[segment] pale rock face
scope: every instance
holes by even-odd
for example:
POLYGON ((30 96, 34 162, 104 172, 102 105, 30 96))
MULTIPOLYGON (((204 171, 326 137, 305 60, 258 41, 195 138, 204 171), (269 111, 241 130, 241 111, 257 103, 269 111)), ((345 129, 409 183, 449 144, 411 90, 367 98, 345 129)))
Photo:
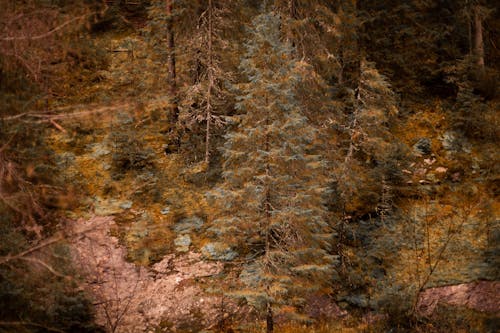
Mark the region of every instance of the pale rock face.
POLYGON ((170 255, 150 268, 138 266, 125 260, 126 250, 119 244, 118 239, 109 235, 110 227, 114 224, 113 217, 93 217, 87 220, 81 219, 72 223, 74 233, 80 235, 71 240, 75 262, 85 274, 85 288, 95 299, 98 324, 108 327, 117 326, 116 333, 129 333, 146 332, 164 322, 176 323, 193 321, 207 328, 218 315, 216 305, 219 301, 217 297, 206 295, 194 280, 217 274, 223 269, 220 263, 204 262, 199 254, 188 252, 181 256, 170 255))
POLYGON ((480 281, 448 286, 430 288, 421 293, 418 300, 417 309, 421 315, 430 316, 433 312, 439 303, 460 306, 464 306, 481 312, 500 313, 500 281, 480 281))

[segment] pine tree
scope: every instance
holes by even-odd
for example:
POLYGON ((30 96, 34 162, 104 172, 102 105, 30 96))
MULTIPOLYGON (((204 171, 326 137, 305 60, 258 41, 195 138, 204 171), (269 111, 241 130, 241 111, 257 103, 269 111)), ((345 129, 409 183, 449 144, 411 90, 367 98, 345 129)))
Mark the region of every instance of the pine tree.
POLYGON ((236 108, 241 112, 241 121, 237 129, 226 136, 227 141, 223 148, 224 163, 223 168, 224 184, 213 192, 222 211, 213 222, 212 230, 248 260, 231 295, 246 299, 248 303, 266 314, 268 332, 272 331, 274 313, 284 306, 296 307, 291 313, 297 316, 305 294, 314 290, 327 287, 327 280, 332 268, 332 257, 327 254, 328 244, 331 240, 331 233, 324 219, 325 209, 322 203, 326 179, 322 178, 323 160, 314 150, 316 131, 302 114, 294 92, 302 78, 292 57, 291 48, 280 40, 280 19, 273 13, 258 15, 255 19, 244 57, 241 62, 241 71, 248 77, 248 82, 240 85, 236 108))

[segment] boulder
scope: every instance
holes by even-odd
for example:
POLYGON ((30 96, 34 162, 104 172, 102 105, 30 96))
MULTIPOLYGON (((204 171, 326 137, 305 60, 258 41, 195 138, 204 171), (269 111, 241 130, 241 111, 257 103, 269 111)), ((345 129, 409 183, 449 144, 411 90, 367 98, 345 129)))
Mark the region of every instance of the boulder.
POLYGON ((177 222, 173 227, 173 229, 176 233, 181 234, 185 234, 190 233, 194 231, 199 231, 205 222, 199 217, 195 215, 190 217, 184 218, 177 222))
POLYGON ((181 252, 188 252, 190 246, 192 241, 191 242, 191 237, 188 235, 179 235, 174 241, 174 243, 176 247, 176 251, 181 252))
POLYGON ((461 152, 470 153, 471 149, 470 144, 463 135, 454 131, 446 131, 440 138, 441 143, 443 147, 448 153, 452 153, 461 152))

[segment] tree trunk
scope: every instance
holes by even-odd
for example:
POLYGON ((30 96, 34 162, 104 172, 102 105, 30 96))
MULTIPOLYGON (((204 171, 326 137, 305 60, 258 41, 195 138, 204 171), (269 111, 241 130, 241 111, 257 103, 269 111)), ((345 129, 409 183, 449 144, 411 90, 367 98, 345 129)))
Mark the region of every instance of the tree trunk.
MULTIPOLYGON (((270 235, 272 211, 271 198, 269 179, 271 173, 269 155, 268 155, 266 163, 266 177, 265 200, 264 204, 266 216, 265 255, 265 263, 268 268, 270 265, 270 261, 269 256, 271 245, 271 233, 270 235)), ((269 333, 273 332, 274 328, 273 314, 271 304, 269 300, 270 297, 269 292, 270 288, 268 284, 266 292, 268 298, 267 302, 266 317, 266 332, 269 333)), ((265 140, 265 151, 268 153, 270 152, 270 142, 269 133, 266 133, 265 140)), ((266 131, 270 124, 270 115, 268 110, 265 121, 266 127, 266 131)), ((266 105, 269 103, 266 97, 266 105)))
POLYGON ((480 6, 476 5, 474 8, 474 23, 475 29, 474 48, 476 59, 476 63, 480 71, 484 72, 485 67, 484 54, 484 45, 482 27, 482 22, 480 6))
POLYGON ((207 70, 208 78, 206 114, 206 129, 205 152, 205 162, 208 168, 210 157, 210 130, 212 115, 212 103, 211 99, 212 95, 212 91, 214 83, 213 53, 212 47, 213 27, 213 15, 212 0, 208 0, 208 5, 208 66, 207 70))
POLYGON ((288 2, 289 12, 290 18, 295 19, 297 19, 298 15, 297 11, 296 0, 289 0, 288 2))
POLYGON ((360 68, 361 48, 359 38, 359 32, 360 26, 357 15, 357 0, 342 0, 340 7, 340 15, 342 22, 342 29, 341 58, 340 56, 341 68, 338 76, 339 84, 343 85, 348 88, 355 90, 359 81, 360 73, 360 68))
POLYGON ((274 330, 274 324, 272 308, 270 302, 268 302, 267 305, 266 324, 266 333, 272 333, 274 330))
POLYGON ((172 104, 170 108, 170 118, 173 123, 177 123, 179 114, 177 97, 176 74, 175 44, 173 26, 173 0, 166 0, 167 27, 167 46, 168 58, 167 62, 168 70, 168 80, 170 96, 172 100, 172 104))

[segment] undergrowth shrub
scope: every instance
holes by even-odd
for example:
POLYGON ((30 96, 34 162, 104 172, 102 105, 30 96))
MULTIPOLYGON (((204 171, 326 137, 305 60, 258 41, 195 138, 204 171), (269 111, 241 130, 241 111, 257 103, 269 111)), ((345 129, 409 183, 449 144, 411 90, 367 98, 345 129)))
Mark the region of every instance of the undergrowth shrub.
POLYGON ((440 333, 455 332, 484 333, 496 333, 500 324, 500 319, 496 316, 492 314, 482 313, 463 307, 459 307, 439 304, 431 317, 427 318, 421 318, 420 322, 420 326, 425 328, 422 332, 440 333))
POLYGON ((15 255, 31 248, 33 244, 27 234, 17 227, 17 215, 10 213, 6 206, 0 203, 0 332, 46 332, 50 331, 85 332, 104 332, 94 324, 92 305, 90 300, 80 288, 79 282, 71 264, 70 253, 65 245, 47 246, 29 255, 7 261, 10 255, 15 255))
POLYGON ((110 139, 112 143, 113 150, 112 159, 112 177, 115 179, 121 179, 124 173, 131 170, 134 171, 139 171, 145 169, 151 169, 154 165, 153 161, 155 157, 154 152, 151 148, 145 148, 143 143, 139 137, 131 130, 125 131, 115 131, 110 134, 110 139))
POLYGON ((493 73, 489 72, 479 72, 471 58, 467 57, 446 69, 447 75, 447 82, 455 86, 457 93, 455 103, 454 111, 450 116, 450 120, 453 125, 454 129, 462 131, 469 138, 492 141, 497 139, 499 133, 496 118, 492 113, 496 114, 495 108, 489 107, 488 103, 497 95, 497 88, 498 84, 493 73))
POLYGON ((0 282, 0 332, 47 332, 51 331, 84 332, 103 332, 93 324, 92 303, 81 290, 71 266, 69 252, 62 253, 53 246, 43 247, 35 251, 34 248, 50 238, 59 230, 61 201, 68 189, 58 176, 53 153, 47 146, 45 140, 46 128, 44 124, 18 118, 8 118, 26 111, 21 107, 29 108, 44 96, 41 90, 21 80, 22 70, 13 70, 7 73, 5 66, 0 89, 0 102, 7 107, 0 109, 0 282), (32 248, 32 252, 23 253, 32 248))

